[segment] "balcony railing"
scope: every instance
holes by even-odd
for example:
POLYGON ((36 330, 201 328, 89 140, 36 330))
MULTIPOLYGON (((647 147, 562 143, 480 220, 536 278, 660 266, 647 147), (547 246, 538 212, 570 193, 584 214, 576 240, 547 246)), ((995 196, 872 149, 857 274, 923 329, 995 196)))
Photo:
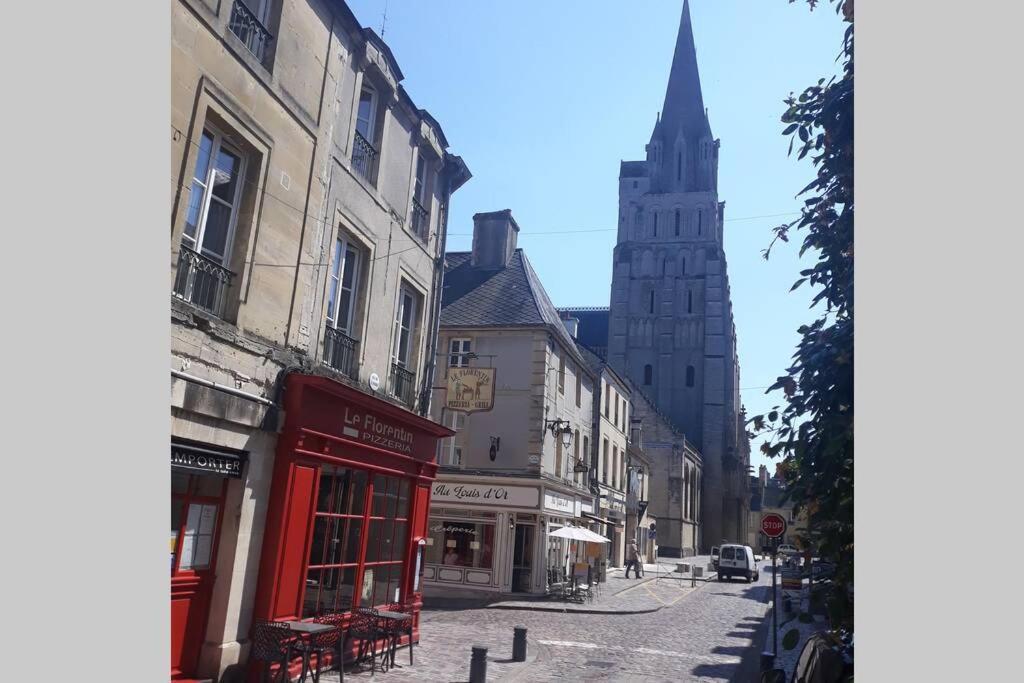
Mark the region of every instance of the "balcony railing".
POLYGON ((392 363, 391 368, 390 386, 392 395, 409 407, 413 407, 415 398, 415 374, 396 363, 392 363))
POLYGON ((262 24, 253 11, 248 8, 245 3, 239 0, 234 1, 228 27, 246 46, 261 63, 265 64, 266 60, 273 37, 269 30, 262 24))
POLYGON ((327 365, 352 379, 358 379, 357 373, 358 369, 358 348, 359 342, 333 327, 327 327, 324 342, 324 353, 323 360, 327 365))
POLYGON ((374 147, 360 132, 356 131, 352 155, 352 165, 364 178, 372 184, 375 184, 376 164, 377 164, 378 152, 374 147))
POLYGON ((212 260, 184 246, 181 246, 174 288, 174 295, 219 317, 223 317, 226 294, 229 288, 233 273, 226 268, 212 260))
POLYGON ((429 222, 430 214, 415 198, 412 201, 412 226, 413 232, 419 236, 426 242, 429 236, 429 222))

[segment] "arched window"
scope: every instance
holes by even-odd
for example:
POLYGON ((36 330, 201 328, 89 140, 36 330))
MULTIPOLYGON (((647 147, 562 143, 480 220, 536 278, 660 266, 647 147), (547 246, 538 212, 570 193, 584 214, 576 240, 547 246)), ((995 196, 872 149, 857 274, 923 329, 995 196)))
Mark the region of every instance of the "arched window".
POLYGON ((679 209, 676 209, 674 215, 674 230, 675 236, 680 236, 680 222, 681 218, 679 209))
POLYGON ((693 294, 692 290, 687 292, 687 313, 693 313, 693 294))
POLYGON ((657 238, 658 222, 658 215, 655 211, 652 216, 653 236, 657 238))
POLYGON ((651 385, 652 381, 653 371, 651 364, 644 365, 644 385, 647 386, 651 385))
POLYGON ((698 210, 697 215, 698 222, 697 229, 697 233, 699 237, 702 232, 702 211, 698 210))
POLYGON ((686 369, 686 377, 685 381, 687 387, 693 387, 695 380, 695 370, 692 365, 688 365, 686 369))
POLYGON ((682 176, 682 153, 680 150, 677 154, 677 182, 681 182, 682 176))
POLYGON ((686 260, 684 255, 680 255, 679 260, 680 265, 679 268, 679 275, 685 275, 686 271, 686 260))
POLYGON ((653 289, 651 289, 649 297, 649 313, 654 315, 655 309, 655 293, 653 289))

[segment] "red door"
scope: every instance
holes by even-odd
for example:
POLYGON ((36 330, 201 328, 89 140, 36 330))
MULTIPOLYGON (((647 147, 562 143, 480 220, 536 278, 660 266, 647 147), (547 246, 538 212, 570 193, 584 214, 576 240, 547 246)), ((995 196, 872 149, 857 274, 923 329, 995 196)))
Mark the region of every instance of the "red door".
POLYGON ((171 678, 185 678, 194 676, 207 621, 209 603, 215 577, 213 572, 219 527, 222 514, 226 480, 216 476, 191 475, 172 471, 171 522, 170 548, 171 552, 171 678))

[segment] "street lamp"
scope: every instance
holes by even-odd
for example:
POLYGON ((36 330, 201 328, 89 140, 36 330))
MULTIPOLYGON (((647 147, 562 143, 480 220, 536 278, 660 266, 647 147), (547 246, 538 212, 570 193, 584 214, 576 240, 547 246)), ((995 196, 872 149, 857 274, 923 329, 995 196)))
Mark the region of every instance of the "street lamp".
POLYGON ((567 420, 558 419, 554 420, 549 420, 545 422, 545 426, 549 429, 555 438, 559 438, 563 447, 567 449, 571 446, 573 438, 573 433, 570 425, 567 420))

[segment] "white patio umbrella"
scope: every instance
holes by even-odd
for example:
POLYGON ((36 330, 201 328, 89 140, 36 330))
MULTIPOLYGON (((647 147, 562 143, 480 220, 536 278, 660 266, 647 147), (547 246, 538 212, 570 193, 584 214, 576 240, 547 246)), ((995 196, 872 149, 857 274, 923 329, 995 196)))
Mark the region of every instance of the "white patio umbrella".
MULTIPOLYGON (((591 543, 610 543, 612 540, 582 527, 570 526, 564 526, 548 534, 552 537, 566 538, 566 539, 591 543)), ((566 557, 565 562, 568 563, 569 549, 566 547, 566 557)))

